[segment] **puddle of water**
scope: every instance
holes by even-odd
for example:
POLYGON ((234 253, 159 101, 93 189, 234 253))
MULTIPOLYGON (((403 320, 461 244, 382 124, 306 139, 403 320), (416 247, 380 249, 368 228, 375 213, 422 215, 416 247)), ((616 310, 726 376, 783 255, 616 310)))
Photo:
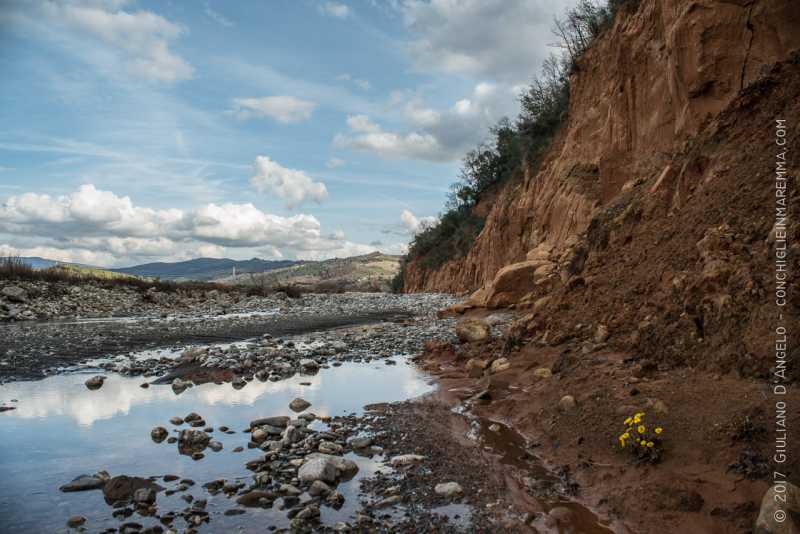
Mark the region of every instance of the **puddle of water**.
MULTIPOLYGON (((498 455, 501 463, 523 469, 535 480, 558 484, 559 480, 552 472, 548 471, 538 458, 530 452, 530 448, 524 437, 507 425, 482 418, 474 418, 468 436, 472 439, 478 440, 487 449, 498 455)), ((576 502, 557 498, 551 500, 536 498, 547 513, 555 507, 567 508, 570 512, 570 530, 556 527, 556 532, 581 532, 587 534, 614 534, 612 530, 590 509, 576 502)), ((543 532, 553 531, 553 527, 545 524, 545 516, 540 516, 533 524, 543 532)))
MULTIPOLYGON (((298 376, 279 382, 251 382, 238 391, 229 384, 206 384, 195 386, 176 397, 169 386, 139 387, 144 380, 111 374, 101 389, 89 392, 84 385, 87 374, 77 373, 53 376, 37 382, 16 382, 0 386, 0 404, 16 399, 16 410, 0 413, 0 512, 0 533, 63 531, 67 517, 85 515, 90 532, 119 526, 120 520, 113 519, 100 491, 61 493, 57 487, 80 475, 106 470, 113 476, 122 474, 146 477, 173 474, 198 482, 186 492, 199 499, 207 498, 211 522, 200 527, 203 532, 219 532, 248 527, 261 530, 271 525, 284 526, 288 523, 284 512, 276 509, 249 509, 245 515, 223 516, 223 512, 236 503, 222 494, 211 496, 201 487, 203 483, 219 479, 250 481, 251 473, 245 469, 245 463, 264 454, 257 449, 247 449, 248 435, 241 432, 255 418, 277 415, 292 415, 287 404, 298 395, 313 403, 309 411, 321 416, 361 413, 363 405, 408 399, 431 391, 435 386, 403 358, 396 365, 345 363, 339 368, 325 369, 312 376, 298 376), (156 426, 174 427, 167 422, 171 416, 184 416, 193 411, 199 413, 214 428, 225 424, 237 433, 228 435, 215 430, 211 436, 225 446, 221 452, 205 451, 206 457, 198 462, 179 454, 175 445, 153 443, 149 431, 156 426), (231 452, 237 446, 246 447, 242 453, 231 452)), ((347 519, 358 506, 359 480, 382 468, 378 460, 349 455, 359 466, 358 476, 337 488, 347 497, 343 509, 322 508, 322 520, 328 523, 347 519)), ((188 506, 177 493, 167 497, 162 491, 158 496, 158 511, 181 510, 188 506)), ((135 515, 125 520, 152 526, 156 521, 135 515)), ((169 489, 178 483, 159 483, 169 489)), ((180 518, 174 525, 184 528, 180 518)))

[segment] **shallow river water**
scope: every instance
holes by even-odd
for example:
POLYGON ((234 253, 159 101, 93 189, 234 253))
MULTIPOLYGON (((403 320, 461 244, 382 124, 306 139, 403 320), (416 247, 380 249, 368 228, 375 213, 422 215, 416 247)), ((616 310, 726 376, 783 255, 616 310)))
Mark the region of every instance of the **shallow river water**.
MULTIPOLYGON (((57 488, 78 476, 104 470, 111 474, 147 477, 171 474, 197 482, 186 493, 158 494, 159 510, 180 510, 188 506, 181 496, 188 493, 198 499, 207 498, 211 522, 200 531, 219 532, 246 527, 287 526, 286 514, 276 506, 271 509, 251 508, 245 515, 225 516, 224 511, 236 503, 222 493, 211 497, 201 485, 215 479, 250 481, 252 474, 244 468, 247 461, 264 454, 258 449, 248 449, 249 434, 243 433, 250 421, 265 416, 293 415, 287 406, 292 399, 300 396, 312 403, 310 413, 333 416, 360 412, 369 403, 399 401, 432 391, 432 382, 401 357, 394 366, 378 363, 345 363, 337 368, 323 369, 316 375, 299 375, 276 383, 254 380, 238 391, 229 384, 200 384, 176 396, 168 385, 140 388, 145 378, 129 378, 111 373, 101 389, 90 392, 85 386, 87 372, 74 372, 29 382, 13 382, 0 386, 0 404, 17 408, 0 414, 0 533, 65 531, 68 517, 78 515, 87 517, 86 527, 92 532, 119 525, 99 490, 62 494, 57 488), (206 451, 205 458, 198 461, 178 453, 177 445, 151 441, 150 430, 157 426, 175 428, 168 421, 171 416, 183 417, 197 411, 214 430, 211 436, 225 447, 219 452, 206 451), (217 429, 223 424, 236 432, 227 435, 217 429), (232 452, 238 446, 244 447, 244 452, 232 452)), ((321 520, 328 524, 348 518, 358 506, 359 480, 382 468, 381 457, 368 458, 348 454, 360 467, 355 478, 338 486, 347 500, 339 511, 323 506, 321 520)), ((129 519, 147 525, 156 522, 134 515, 129 519)), ((158 481, 168 489, 179 483, 158 481)), ((324 423, 316 420, 311 428, 324 428, 324 423)))

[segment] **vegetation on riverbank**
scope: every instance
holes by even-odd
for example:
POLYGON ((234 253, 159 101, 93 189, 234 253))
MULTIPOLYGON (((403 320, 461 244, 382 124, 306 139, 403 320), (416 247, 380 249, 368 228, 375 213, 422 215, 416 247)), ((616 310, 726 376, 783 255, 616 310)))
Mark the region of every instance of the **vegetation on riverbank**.
POLYGON ((118 273, 102 269, 85 267, 69 264, 59 264, 45 269, 35 269, 28 263, 17 257, 0 258, 0 280, 56 283, 80 285, 89 284, 107 288, 122 287, 132 288, 141 292, 154 291, 169 293, 207 291, 240 292, 255 296, 265 295, 275 291, 258 286, 243 286, 209 282, 191 281, 180 282, 146 278, 118 273))

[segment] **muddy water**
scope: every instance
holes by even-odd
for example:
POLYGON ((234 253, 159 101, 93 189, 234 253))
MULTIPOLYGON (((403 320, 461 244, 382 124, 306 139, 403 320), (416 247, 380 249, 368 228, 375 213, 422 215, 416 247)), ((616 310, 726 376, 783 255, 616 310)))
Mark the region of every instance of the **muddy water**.
MULTIPOLYGON (((222 494, 211 496, 200 486, 208 481, 219 479, 250 481, 251 473, 244 468, 246 462, 264 454, 257 449, 247 449, 248 435, 242 432, 254 418, 290 414, 287 404, 298 395, 313 403, 309 411, 321 415, 341 415, 360 412, 369 403, 399 401, 432 391, 432 382, 400 357, 397 365, 346 363, 337 368, 324 369, 314 376, 298 376, 279 382, 251 382, 238 391, 229 384, 203 384, 175 396, 169 386, 140 387, 144 379, 110 375, 101 389, 92 392, 85 388, 86 372, 56 375, 40 381, 11 383, 0 386, 0 404, 17 407, 0 415, 0 533, 64 531, 69 516, 85 515, 89 532, 119 526, 120 520, 113 519, 101 491, 62 493, 57 488, 80 475, 106 470, 113 476, 122 474, 146 477, 174 474, 198 483, 186 492, 199 499, 207 498, 211 522, 200 529, 206 532, 221 532, 241 528, 260 531, 269 525, 286 526, 286 513, 277 509, 249 509, 245 515, 225 516, 223 512, 235 503, 222 494), (225 447, 219 452, 206 451, 206 457, 198 461, 179 454, 176 445, 154 443, 149 436, 153 426, 172 427, 167 420, 173 416, 183 417, 194 410, 216 429, 211 436, 225 447), (237 432, 229 435, 216 430, 222 424, 237 432), (246 447, 242 453, 231 452, 236 446, 246 447)), ((350 517, 358 506, 359 480, 382 468, 380 456, 372 459, 349 455, 360 467, 355 479, 338 485, 347 502, 339 511, 323 506, 322 521, 329 524, 350 517)), ((162 491, 158 496, 159 511, 180 510, 188 506, 179 493, 167 497, 162 491)), ((150 526, 155 521, 134 515, 129 519, 150 526)), ((170 489, 178 482, 160 484, 170 489)), ((318 420, 313 428, 325 428, 318 420)))

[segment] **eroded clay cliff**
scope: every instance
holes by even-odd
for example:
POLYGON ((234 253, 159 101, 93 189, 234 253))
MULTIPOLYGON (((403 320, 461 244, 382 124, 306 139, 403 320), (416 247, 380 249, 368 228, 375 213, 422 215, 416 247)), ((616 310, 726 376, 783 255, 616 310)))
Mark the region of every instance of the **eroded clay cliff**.
POLYGON ((523 178, 510 184, 496 197, 483 231, 467 256, 430 271, 411 262, 406 270, 406 291, 472 291, 491 281, 502 267, 525 260, 527 252, 544 243, 558 250, 588 229, 593 217, 620 196, 626 183, 653 181, 663 174, 672 189, 685 183, 685 170, 676 167, 675 161, 707 122, 729 106, 742 90, 760 78, 774 63, 787 60, 800 46, 800 6, 792 0, 755 1, 671 0, 643 0, 636 9, 620 12, 613 26, 580 58, 577 71, 572 75, 569 117, 539 170, 526 169, 523 178))

